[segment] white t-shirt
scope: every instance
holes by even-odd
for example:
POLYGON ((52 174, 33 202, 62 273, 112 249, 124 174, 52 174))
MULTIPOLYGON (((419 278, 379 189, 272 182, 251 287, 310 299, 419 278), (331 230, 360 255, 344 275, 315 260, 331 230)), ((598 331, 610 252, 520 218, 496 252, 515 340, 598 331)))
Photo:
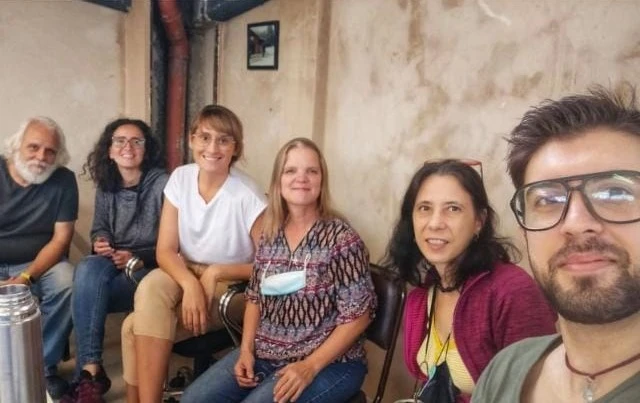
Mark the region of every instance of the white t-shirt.
POLYGON ((180 253, 189 260, 200 263, 209 264, 217 263, 222 264, 249 263, 253 260, 254 248, 250 233, 253 223, 266 206, 266 198, 256 183, 247 175, 241 171, 232 167, 226 180, 213 199, 206 203, 198 192, 198 180, 199 168, 197 164, 189 164, 176 168, 172 173, 164 190, 165 198, 178 209, 178 220, 180 253))

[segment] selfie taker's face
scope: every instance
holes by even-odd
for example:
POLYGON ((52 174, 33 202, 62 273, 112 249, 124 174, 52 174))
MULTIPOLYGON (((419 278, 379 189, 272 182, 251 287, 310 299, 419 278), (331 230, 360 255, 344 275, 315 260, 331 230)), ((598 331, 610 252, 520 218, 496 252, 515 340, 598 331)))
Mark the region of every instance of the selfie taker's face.
MULTIPOLYGON (((579 192, 573 191, 564 217, 555 227, 541 231, 525 231, 528 255, 534 275, 549 300, 563 318, 577 323, 596 324, 610 323, 627 317, 640 311, 640 222, 621 224, 609 223, 593 216, 579 192)), ((615 170, 627 170, 640 171, 640 137, 606 129, 599 129, 561 140, 554 140, 546 144, 533 154, 525 172, 525 184, 543 180, 615 170)))

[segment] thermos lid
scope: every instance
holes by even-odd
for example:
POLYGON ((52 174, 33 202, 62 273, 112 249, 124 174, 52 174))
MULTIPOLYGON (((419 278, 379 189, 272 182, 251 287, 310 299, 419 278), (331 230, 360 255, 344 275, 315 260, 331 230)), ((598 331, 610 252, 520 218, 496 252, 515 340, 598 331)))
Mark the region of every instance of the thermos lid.
POLYGON ((32 295, 29 288, 25 285, 20 284, 0 285, 0 325, 20 323, 28 320, 39 313, 36 299, 32 295))

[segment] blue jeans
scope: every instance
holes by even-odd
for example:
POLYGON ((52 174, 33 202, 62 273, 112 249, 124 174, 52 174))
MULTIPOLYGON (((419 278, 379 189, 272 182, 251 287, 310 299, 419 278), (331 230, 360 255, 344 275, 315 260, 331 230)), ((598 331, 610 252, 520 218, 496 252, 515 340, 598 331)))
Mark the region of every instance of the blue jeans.
MULTIPOLYGON (((269 403, 274 402, 273 391, 277 379, 272 375, 281 367, 277 367, 270 361, 255 358, 254 372, 259 379, 259 384, 254 388, 241 388, 238 384, 234 375, 234 367, 239 356, 239 349, 236 349, 225 356, 198 378, 186 389, 180 403, 224 402, 269 403)), ((296 402, 329 402, 334 403, 345 402, 359 391, 367 371, 366 365, 361 360, 342 363, 333 363, 324 368, 305 389, 296 402)))
MULTIPOLYGON (((43 349, 45 369, 45 375, 55 375, 58 363, 63 357, 65 348, 72 329, 71 306, 71 297, 73 274, 73 267, 67 260, 62 260, 44 273, 31 287, 31 291, 40 301, 40 310, 42 315, 43 349)), ((11 277, 17 276, 29 266, 31 262, 20 264, 6 264, 0 263, 0 281, 6 280, 11 277)))
MULTIPOLYGON (((133 311, 133 298, 137 285, 128 279, 122 270, 117 269, 111 259, 96 255, 90 255, 82 259, 76 267, 73 288, 72 307, 73 319, 76 337, 77 355, 76 376, 85 364, 102 364, 103 345, 106 320, 108 313, 133 311)), ((145 268, 134 273, 134 278, 139 282, 151 269, 145 268)))

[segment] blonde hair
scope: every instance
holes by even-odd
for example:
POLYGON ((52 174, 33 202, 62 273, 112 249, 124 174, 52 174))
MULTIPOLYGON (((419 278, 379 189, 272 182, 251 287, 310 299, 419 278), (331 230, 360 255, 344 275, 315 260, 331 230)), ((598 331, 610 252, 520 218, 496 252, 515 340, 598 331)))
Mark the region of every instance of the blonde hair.
POLYGON ((343 218, 340 214, 331 207, 329 187, 329 176, 326 162, 318 146, 311 139, 299 137, 288 141, 279 151, 274 162, 271 179, 269 187, 268 202, 264 219, 264 235, 267 241, 273 241, 278 232, 279 228, 283 225, 288 216, 288 210, 286 201, 282 198, 281 191, 281 178, 289 151, 295 148, 307 148, 312 150, 317 154, 320 165, 321 173, 321 190, 317 205, 319 216, 324 219, 329 218, 343 218))
POLYGON ((235 139, 235 145, 234 154, 231 159, 231 166, 243 156, 243 126, 236 114, 226 107, 219 105, 207 105, 200 111, 193 121, 188 134, 193 135, 197 132, 199 125, 206 124, 218 132, 230 135, 235 139))
POLYGON ((28 119, 22 124, 16 133, 5 140, 5 151, 4 155, 7 159, 11 159, 15 153, 20 149, 27 129, 33 124, 41 124, 53 132, 57 139, 58 147, 55 164, 59 166, 66 166, 70 160, 70 156, 66 147, 65 135, 59 125, 51 118, 43 116, 37 116, 28 119))

